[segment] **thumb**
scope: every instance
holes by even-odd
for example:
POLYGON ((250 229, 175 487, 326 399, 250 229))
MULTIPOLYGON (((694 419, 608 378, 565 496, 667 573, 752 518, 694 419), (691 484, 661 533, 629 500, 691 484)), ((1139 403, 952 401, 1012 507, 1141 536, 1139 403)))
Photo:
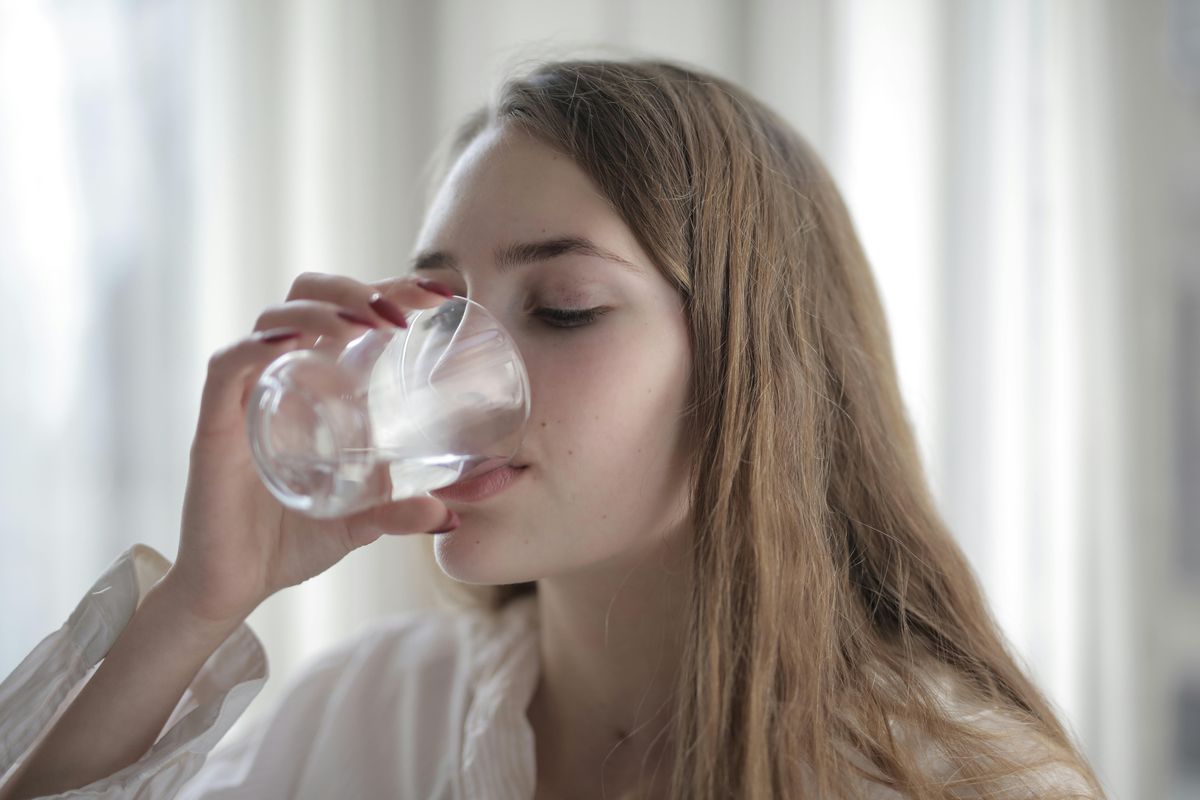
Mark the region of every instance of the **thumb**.
POLYGON ((363 511, 351 518, 385 534, 404 534, 426 532, 430 533, 445 532, 457 528, 460 523, 458 515, 447 507, 443 502, 431 496, 422 496, 379 505, 363 511))

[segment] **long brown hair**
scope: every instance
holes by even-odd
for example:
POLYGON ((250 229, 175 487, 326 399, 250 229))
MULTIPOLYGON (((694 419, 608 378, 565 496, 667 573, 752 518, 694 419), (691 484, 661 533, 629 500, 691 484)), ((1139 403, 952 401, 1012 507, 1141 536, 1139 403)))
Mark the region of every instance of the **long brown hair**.
MULTIPOLYGON (((913 798, 1104 797, 1093 772, 1041 692, 1017 664, 985 601, 975 575, 935 508, 901 398, 884 315, 873 277, 839 192, 818 156, 794 129, 744 89, 694 68, 663 61, 575 60, 540 64, 501 83, 494 100, 468 117, 434 161, 436 178, 487 125, 514 125, 575 160, 608 198, 685 304, 693 347, 690 399, 684 420, 696 455, 690 476, 695 539, 688 636, 675 694, 672 796, 679 799, 857 797, 873 782, 913 798)), ((493 610, 537 588, 530 582, 466 593, 493 610)))

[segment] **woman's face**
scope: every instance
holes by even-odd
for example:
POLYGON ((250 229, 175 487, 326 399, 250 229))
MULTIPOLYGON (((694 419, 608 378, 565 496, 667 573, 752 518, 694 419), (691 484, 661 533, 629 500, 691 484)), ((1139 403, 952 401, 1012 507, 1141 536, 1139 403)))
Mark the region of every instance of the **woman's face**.
POLYGON ((419 256, 437 252, 450 256, 414 273, 440 281, 489 309, 514 337, 528 369, 532 404, 526 437, 513 462, 529 464, 504 491, 477 502, 445 501, 462 519, 456 531, 435 535, 435 553, 441 569, 452 578, 468 583, 501 584, 574 574, 620 565, 643 556, 678 533, 687 515, 687 462, 681 422, 689 379, 690 347, 684 312, 678 295, 654 267, 632 233, 585 173, 570 159, 516 129, 493 128, 480 135, 455 163, 430 208, 416 246, 419 256), (584 239, 627 263, 564 248, 542 252, 539 259, 503 268, 497 253, 515 245, 567 238, 584 239), (593 321, 559 321, 543 309, 597 310, 593 321))

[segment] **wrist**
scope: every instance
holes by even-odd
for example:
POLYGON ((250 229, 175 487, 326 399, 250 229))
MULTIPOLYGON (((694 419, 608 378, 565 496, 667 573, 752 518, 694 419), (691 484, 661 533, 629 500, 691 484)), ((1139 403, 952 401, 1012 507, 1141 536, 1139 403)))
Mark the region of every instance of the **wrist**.
POLYGON ((150 588, 139 607, 139 613, 145 607, 148 614, 180 628, 179 632, 200 645, 219 643, 225 639, 246 620, 253 608, 212 615, 201 611, 189 600, 189 596, 175 574, 171 570, 150 588))

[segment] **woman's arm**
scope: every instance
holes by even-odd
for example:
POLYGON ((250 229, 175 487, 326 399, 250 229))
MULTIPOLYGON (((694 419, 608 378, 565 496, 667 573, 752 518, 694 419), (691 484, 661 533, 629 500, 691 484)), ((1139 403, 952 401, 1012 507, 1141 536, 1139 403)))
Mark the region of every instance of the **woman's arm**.
POLYGON ((185 606, 174 598, 169 573, 150 590, 95 672, 47 735, 27 757, 16 776, 0 794, 0 800, 18 800, 79 788, 118 771, 139 759, 152 746, 185 691, 207 659, 243 620, 208 621, 187 613, 185 606))
POLYGON ((406 328, 404 308, 436 308, 445 298, 405 278, 366 284, 344 276, 305 272, 295 280, 285 303, 266 308, 256 321, 255 332, 219 350, 210 359, 190 455, 177 558, 160 583, 151 588, 89 681, 40 743, 35 744, 0 798, 22 798, 85 786, 136 762, 153 745, 184 692, 207 660, 265 598, 326 571, 350 552, 386 534, 437 530, 450 512, 441 501, 426 495, 387 503, 335 519, 314 519, 280 505, 256 473, 244 421, 253 383, 271 361, 300 346, 312 348, 321 337, 348 339, 381 325, 406 328))

